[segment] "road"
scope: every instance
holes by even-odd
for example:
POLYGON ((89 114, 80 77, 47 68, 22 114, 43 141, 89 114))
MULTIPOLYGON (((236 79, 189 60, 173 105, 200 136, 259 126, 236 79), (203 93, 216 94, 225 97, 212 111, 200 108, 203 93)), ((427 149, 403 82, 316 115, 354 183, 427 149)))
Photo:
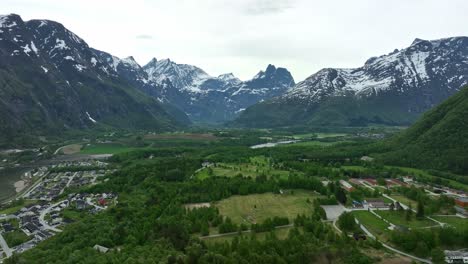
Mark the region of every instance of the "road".
POLYGON ((6 242, 3 237, 1 233, 0 234, 0 245, 5 253, 7 257, 13 256, 12 255, 12 250, 11 250, 6 242))
POLYGON ((75 172, 69 179, 65 187, 63 188, 62 189, 59 194, 61 195, 64 191, 67 187, 68 188, 72 181, 78 173, 79 172, 75 172))
MULTIPOLYGON (((430 259, 425 259, 417 257, 399 250, 390 246, 386 244, 381 242, 382 246, 398 254, 411 258, 420 262, 425 263, 432 264, 432 261, 428 260, 430 259)), ((361 229, 365 232, 367 236, 373 239, 376 239, 376 237, 366 228, 361 224, 359 224, 361 229)))
POLYGON ((86 198, 86 203, 91 206, 96 207, 94 208, 102 210, 106 209, 106 208, 99 206, 93 203, 92 204, 91 198, 86 198))
POLYGON ((42 181, 49 173, 49 171, 48 170, 45 174, 32 185, 19 197, 21 198, 25 198, 29 197, 30 193, 36 189, 42 182, 42 181))
POLYGON ((57 232, 62 232, 62 230, 56 228, 49 225, 45 219, 44 219, 46 214, 47 214, 55 207, 62 203, 64 201, 60 201, 50 206, 44 210, 40 212, 39 220, 42 226, 46 229, 51 230, 57 232))

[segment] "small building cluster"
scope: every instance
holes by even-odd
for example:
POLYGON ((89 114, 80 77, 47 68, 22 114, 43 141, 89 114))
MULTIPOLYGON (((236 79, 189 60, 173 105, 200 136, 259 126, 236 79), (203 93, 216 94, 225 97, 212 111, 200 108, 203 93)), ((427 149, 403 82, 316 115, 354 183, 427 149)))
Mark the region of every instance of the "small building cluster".
POLYGON ((468 251, 461 251, 463 250, 453 251, 446 250, 444 251, 445 257, 445 262, 448 263, 468 263, 468 251))
POLYGON ((66 167, 84 168, 80 171, 73 171, 55 172, 47 174, 42 180, 42 181, 26 194, 25 193, 25 198, 30 199, 47 201, 51 201, 55 199, 64 192, 65 188, 72 187, 79 187, 92 184, 97 184, 98 178, 103 176, 110 171, 105 169, 104 165, 105 163, 98 161, 92 162, 80 162, 59 164, 53 168, 68 168, 66 167), (86 168, 90 168, 90 165, 92 169, 102 167, 102 169, 96 170, 86 170, 86 168))
POLYGON ((456 212, 465 216, 468 216, 468 197, 457 197, 459 198, 455 198, 455 210, 458 211, 456 212))
MULTIPOLYGON (((85 211, 91 213, 97 213, 117 203, 117 196, 112 193, 73 193, 65 196, 66 189, 72 187, 77 187, 96 184, 106 173, 112 172, 106 168, 106 163, 98 161, 87 161, 85 162, 72 162, 62 163, 52 168, 65 168, 63 169, 55 169, 56 172, 51 173, 46 169, 40 169, 29 173, 29 177, 40 177, 40 181, 22 196, 26 200, 39 200, 34 204, 25 206, 13 214, 5 215, 0 215, 0 235, 12 232, 21 232, 26 235, 27 241, 14 247, 10 247, 11 251, 19 253, 34 247, 40 242, 62 231, 60 227, 74 221, 65 214, 66 210, 85 211), (67 171, 68 168, 74 171, 67 171)), ((0 262, 1 264, 3 254, 0 249, 0 262)))

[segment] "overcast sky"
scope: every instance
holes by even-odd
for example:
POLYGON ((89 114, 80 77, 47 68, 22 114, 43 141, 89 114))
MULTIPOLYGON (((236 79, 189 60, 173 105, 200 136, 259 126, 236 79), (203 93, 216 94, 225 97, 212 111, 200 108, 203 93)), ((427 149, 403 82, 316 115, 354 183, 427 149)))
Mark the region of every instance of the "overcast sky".
POLYGON ((40 18, 58 21, 84 39, 91 46, 111 53, 119 57, 133 56, 143 66, 154 56, 158 59, 169 58, 175 62, 197 65, 212 75, 231 72, 242 79, 249 79, 269 64, 289 68, 297 82, 325 67, 360 67, 370 57, 385 54, 395 49, 409 46, 414 38, 433 39, 455 36, 468 36, 467 18, 468 0, 324 0, 320 1, 308 0, 136 0, 127 1, 107 0, 1 0, 2 12, 20 14, 24 20, 40 18))

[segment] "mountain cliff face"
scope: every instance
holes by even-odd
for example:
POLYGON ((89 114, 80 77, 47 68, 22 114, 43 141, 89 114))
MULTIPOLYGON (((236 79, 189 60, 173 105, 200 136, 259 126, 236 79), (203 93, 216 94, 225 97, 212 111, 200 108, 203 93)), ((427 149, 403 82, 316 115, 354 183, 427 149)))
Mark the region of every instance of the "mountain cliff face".
POLYGON ((97 53, 80 38, 57 22, 42 20, 23 21, 19 15, 0 16, 0 130, 5 133, 32 132, 46 132, 58 133, 65 129, 89 128, 98 125, 124 128, 165 130, 175 128, 182 125, 172 117, 160 103, 145 94, 120 77, 114 68, 110 67, 108 62, 100 59, 97 53))
POLYGON ((400 50, 396 50, 386 55, 370 58, 362 67, 351 69, 335 69, 331 68, 323 69, 307 78, 283 95, 268 101, 257 104, 246 110, 235 123, 239 125, 264 127, 271 126, 310 125, 365 125, 374 124, 405 125, 414 122, 420 114, 431 108, 458 91, 463 85, 468 83, 468 37, 456 37, 431 41, 416 39, 410 47, 400 50))

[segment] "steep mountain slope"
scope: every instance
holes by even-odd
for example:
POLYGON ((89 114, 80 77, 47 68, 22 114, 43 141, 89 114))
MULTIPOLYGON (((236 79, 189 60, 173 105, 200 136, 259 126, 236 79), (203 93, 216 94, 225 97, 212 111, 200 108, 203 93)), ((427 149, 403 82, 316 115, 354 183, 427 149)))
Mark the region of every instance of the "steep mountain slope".
MULTIPOLYGON (((290 73, 284 68, 277 68, 270 64, 265 71, 261 71, 250 80, 243 82, 230 73, 221 75, 217 77, 212 77, 200 68, 191 65, 183 64, 178 64, 168 59, 158 61, 154 58, 147 65, 143 66, 144 71, 148 74, 148 82, 161 88, 150 92, 162 101, 166 101, 175 105, 185 112, 194 121, 216 123, 228 121, 236 117, 246 108, 260 101, 265 100, 283 94, 295 84, 294 80, 290 73)), ((144 89, 148 92, 150 89, 144 89)))
POLYGON ((423 165, 438 169, 449 170, 467 175, 468 173, 468 117, 468 86, 442 103, 438 106, 424 114, 421 119, 405 131, 389 140, 388 144, 395 150, 385 155, 386 160, 393 163, 408 166, 419 166, 423 165))
POLYGON ((157 101, 131 86, 128 82, 123 80, 108 64, 100 60, 95 52, 80 38, 57 22, 42 20, 23 21, 19 16, 13 15, 0 16, 0 130, 7 134, 22 132, 59 133, 64 129, 74 129, 87 128, 99 125, 110 126, 122 128, 171 129, 180 125, 157 101))
POLYGON ((248 109, 234 122, 238 125, 259 127, 301 125, 336 125, 347 126, 354 125, 383 124, 396 125, 412 123, 420 114, 436 105, 456 92, 464 85, 468 83, 468 37, 455 37, 431 41, 416 39, 409 48, 401 50, 396 50, 389 54, 369 59, 362 67, 353 69, 335 69, 329 68, 321 70, 298 84, 286 94, 268 101, 257 104, 248 109))

